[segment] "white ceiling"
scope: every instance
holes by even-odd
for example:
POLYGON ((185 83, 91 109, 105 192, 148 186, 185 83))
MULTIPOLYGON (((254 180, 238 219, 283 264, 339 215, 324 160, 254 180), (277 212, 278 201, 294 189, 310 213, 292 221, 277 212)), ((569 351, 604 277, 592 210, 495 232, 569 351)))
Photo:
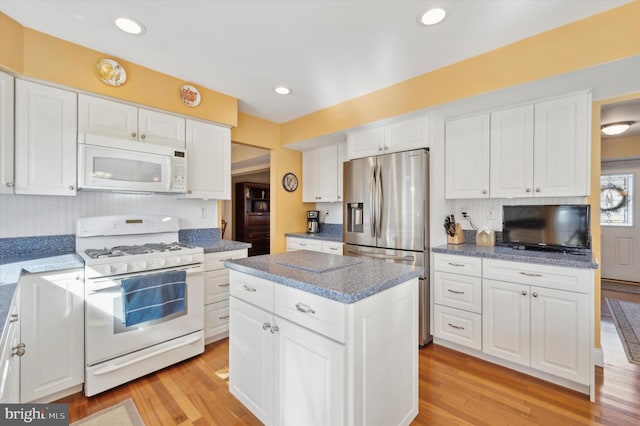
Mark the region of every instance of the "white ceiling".
POLYGON ((240 111, 279 123, 295 118, 554 28, 629 2, 629 0, 372 0, 0 0, 0 10, 25 26, 177 77, 193 84, 203 86, 238 98, 240 111), (445 21, 432 28, 417 25, 417 15, 432 6, 444 7, 449 13, 445 21), (115 28, 112 21, 120 15, 135 18, 146 26, 146 34, 139 36, 126 35, 115 28), (276 95, 271 89, 279 85, 287 85, 294 92, 287 96, 276 95))

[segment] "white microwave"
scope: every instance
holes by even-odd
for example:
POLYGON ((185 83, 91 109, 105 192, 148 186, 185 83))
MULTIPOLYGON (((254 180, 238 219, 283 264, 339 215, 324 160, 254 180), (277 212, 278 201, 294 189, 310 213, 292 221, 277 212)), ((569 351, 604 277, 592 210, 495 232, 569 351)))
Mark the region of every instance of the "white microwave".
POLYGON ((94 135, 86 135, 85 141, 78 144, 78 189, 142 192, 169 193, 186 193, 187 165, 186 151, 164 146, 134 141, 129 141, 94 135))

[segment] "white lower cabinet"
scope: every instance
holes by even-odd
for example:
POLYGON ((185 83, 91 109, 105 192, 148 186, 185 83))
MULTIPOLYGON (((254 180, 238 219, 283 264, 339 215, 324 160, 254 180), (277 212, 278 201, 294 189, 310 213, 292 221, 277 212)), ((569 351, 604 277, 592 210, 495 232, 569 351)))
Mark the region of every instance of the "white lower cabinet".
POLYGON ((25 354, 21 357, 20 372, 20 402, 49 402, 79 391, 84 381, 84 299, 83 270, 68 270, 60 272, 37 274, 24 274, 20 279, 20 328, 21 340, 25 346, 25 354))
POLYGON ((205 345, 227 337, 229 325, 229 272, 224 266, 223 262, 227 260, 247 258, 247 249, 229 251, 210 253, 206 253, 204 259, 205 272, 204 279, 205 292, 204 299, 204 307, 205 323, 204 325, 205 345))
POLYGON ((20 403, 20 358, 25 351, 25 349, 20 340, 19 306, 18 291, 8 312, 7 323, 3 337, 0 343, 0 404, 20 403))
POLYGON ((229 360, 229 390, 265 425, 342 425, 346 424, 387 425, 409 425, 417 414, 418 393, 417 296, 417 278, 352 304, 344 304, 240 272, 230 271, 231 282, 229 360))
POLYGON ((286 250, 287 252, 299 250, 306 250, 341 255, 343 254, 343 243, 338 241, 331 241, 308 238, 286 237, 286 250))

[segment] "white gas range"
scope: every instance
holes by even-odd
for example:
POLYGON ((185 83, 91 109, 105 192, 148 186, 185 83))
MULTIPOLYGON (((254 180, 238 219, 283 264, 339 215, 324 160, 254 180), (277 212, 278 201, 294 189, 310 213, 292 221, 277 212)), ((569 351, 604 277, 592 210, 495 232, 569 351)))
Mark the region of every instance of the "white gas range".
POLYGON ((203 248, 178 242, 179 222, 175 217, 153 216, 121 216, 83 217, 77 221, 76 250, 85 262, 85 395, 90 396, 198 354, 204 351, 203 327, 204 323, 203 289, 204 285, 203 248))

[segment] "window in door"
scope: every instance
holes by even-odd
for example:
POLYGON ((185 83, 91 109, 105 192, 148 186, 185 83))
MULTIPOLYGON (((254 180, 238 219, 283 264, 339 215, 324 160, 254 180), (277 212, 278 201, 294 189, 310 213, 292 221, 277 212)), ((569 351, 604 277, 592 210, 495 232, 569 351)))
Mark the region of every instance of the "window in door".
POLYGON ((600 210, 601 214, 600 221, 602 226, 610 226, 633 227, 633 201, 632 196, 633 192, 634 178, 634 174, 609 174, 601 176, 600 210))

